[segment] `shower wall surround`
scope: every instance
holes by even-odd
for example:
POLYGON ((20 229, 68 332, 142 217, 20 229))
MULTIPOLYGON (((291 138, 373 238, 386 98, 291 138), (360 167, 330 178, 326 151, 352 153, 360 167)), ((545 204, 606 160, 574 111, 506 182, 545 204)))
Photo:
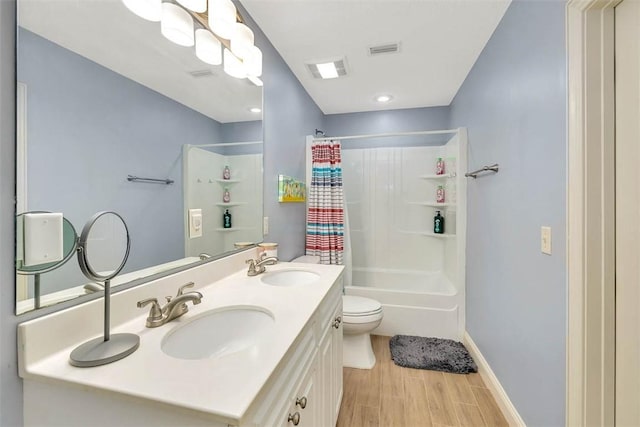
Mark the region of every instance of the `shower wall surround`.
POLYGON ((439 337, 460 340, 464 332, 465 316, 464 304, 465 286, 464 280, 466 220, 466 182, 462 171, 466 170, 466 129, 460 129, 444 135, 437 133, 351 140, 343 139, 342 166, 348 222, 345 232, 350 236, 352 259, 352 281, 347 281, 346 294, 375 298, 382 304, 385 315, 380 326, 373 332, 382 335, 402 334, 439 337), (439 210, 445 217, 445 234, 434 234, 434 217, 439 210), (439 157, 445 160, 447 171, 444 175, 436 175, 436 164, 439 157), (436 192, 441 186, 446 192, 445 202, 436 202, 436 192))
POLYGON ((436 158, 443 156, 441 147, 398 147, 400 148, 344 149, 342 154, 345 196, 348 210, 351 241, 353 249, 353 259, 354 273, 363 268, 375 268, 427 272, 441 272, 444 265, 444 244, 455 229, 455 209, 446 207, 455 196, 455 182, 442 183, 438 180, 425 179, 421 176, 435 173, 436 158), (439 208, 446 213, 446 235, 433 237, 433 219, 435 211, 428 203, 435 205, 436 185, 445 185, 447 193, 447 203, 439 208))

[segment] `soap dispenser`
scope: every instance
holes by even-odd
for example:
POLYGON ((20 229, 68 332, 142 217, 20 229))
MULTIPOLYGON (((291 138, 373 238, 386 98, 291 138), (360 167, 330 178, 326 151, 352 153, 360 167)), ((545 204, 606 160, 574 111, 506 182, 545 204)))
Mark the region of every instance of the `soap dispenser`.
POLYGON ((229 212, 229 211, 230 210, 226 209, 224 214, 223 215, 223 228, 227 229, 232 228, 232 219, 231 221, 232 216, 229 212))
POLYGON ((439 210, 437 212, 436 210, 436 215, 434 218, 434 233, 437 234, 444 234, 444 218, 441 214, 439 210))

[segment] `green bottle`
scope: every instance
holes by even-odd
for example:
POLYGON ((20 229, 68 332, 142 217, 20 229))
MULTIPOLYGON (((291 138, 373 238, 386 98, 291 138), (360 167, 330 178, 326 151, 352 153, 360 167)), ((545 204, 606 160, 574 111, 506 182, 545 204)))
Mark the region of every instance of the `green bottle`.
POLYGON ((436 215, 434 218, 434 233, 437 234, 444 234, 444 217, 442 216, 441 215, 440 211, 436 211, 436 215))

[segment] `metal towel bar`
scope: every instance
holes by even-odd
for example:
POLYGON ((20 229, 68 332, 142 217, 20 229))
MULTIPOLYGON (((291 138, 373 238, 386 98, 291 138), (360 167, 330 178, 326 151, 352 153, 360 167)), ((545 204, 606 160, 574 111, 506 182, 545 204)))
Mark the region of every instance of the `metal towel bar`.
POLYGON ((482 168, 475 171, 466 173, 464 177, 471 177, 475 179, 476 179, 479 174, 485 172, 492 172, 497 173, 499 169, 499 165, 497 163, 492 165, 482 167, 482 168))
POLYGON ((169 185, 174 183, 174 180, 168 179, 145 178, 131 175, 127 175, 127 180, 133 182, 142 182, 155 183, 159 183, 169 185))

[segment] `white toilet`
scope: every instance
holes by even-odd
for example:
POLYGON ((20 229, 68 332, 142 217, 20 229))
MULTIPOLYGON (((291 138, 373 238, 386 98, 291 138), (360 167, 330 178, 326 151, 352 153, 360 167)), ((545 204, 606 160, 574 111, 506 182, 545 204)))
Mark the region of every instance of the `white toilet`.
MULTIPOLYGON (((370 334, 381 322, 383 318, 382 306, 378 301, 368 298, 357 296, 343 295, 343 315, 342 317, 344 329, 343 342, 343 367, 363 369, 372 369, 376 361, 372 348, 370 334)), ((319 257, 315 256, 301 256, 291 262, 310 263, 319 263, 319 257)))

